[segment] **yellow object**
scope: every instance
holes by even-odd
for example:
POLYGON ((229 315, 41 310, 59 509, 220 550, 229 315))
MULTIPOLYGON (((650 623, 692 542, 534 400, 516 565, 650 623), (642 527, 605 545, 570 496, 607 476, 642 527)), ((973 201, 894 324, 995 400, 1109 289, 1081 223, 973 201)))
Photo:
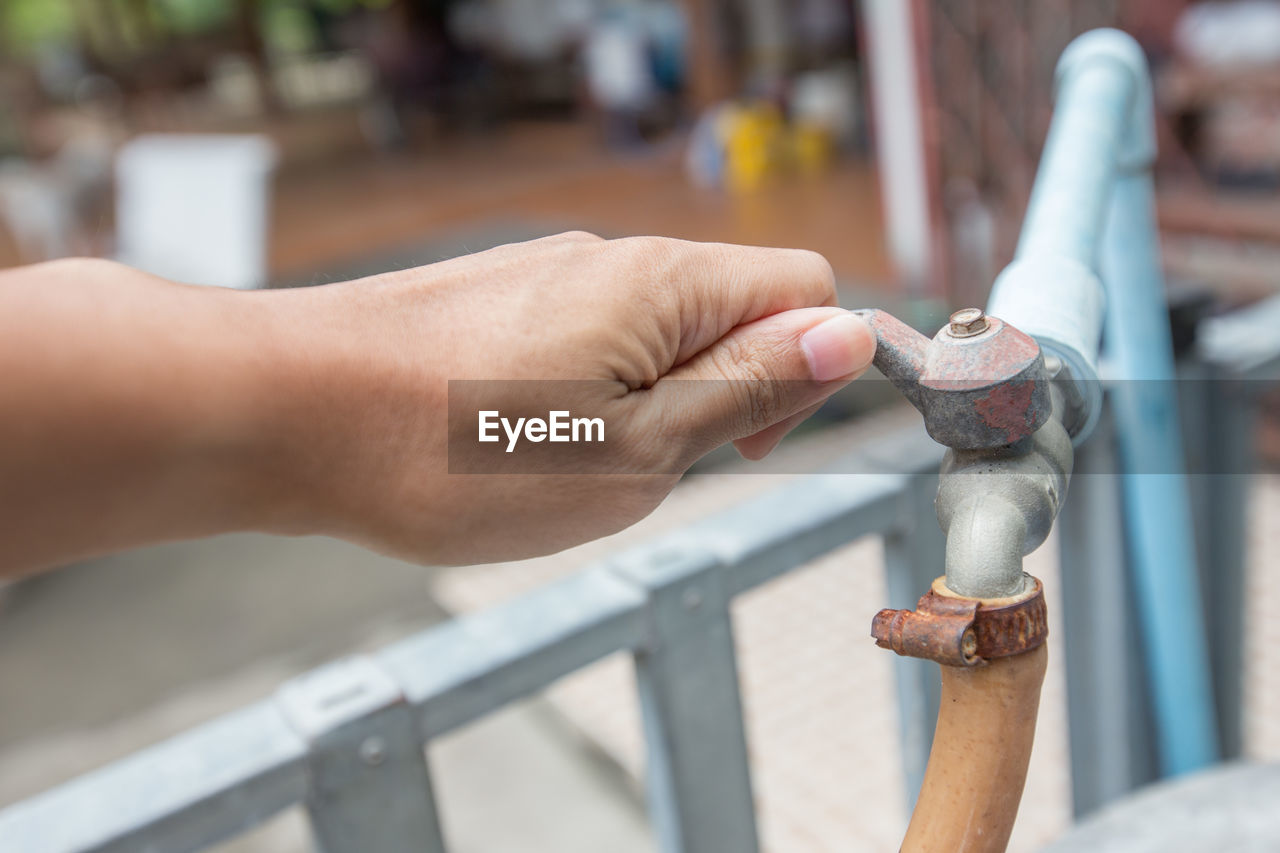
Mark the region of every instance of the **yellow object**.
POLYGON ((796 168, 803 174, 814 175, 823 172, 831 165, 834 153, 834 141, 829 128, 816 124, 798 124, 791 133, 791 147, 796 168))
POLYGON ((785 125, 779 111, 770 104, 756 104, 729 109, 725 114, 722 130, 726 155, 726 182, 730 188, 740 191, 751 191, 761 186, 769 176, 782 170, 786 164, 785 125))
POLYGON ((815 123, 804 123, 790 128, 776 107, 766 101, 725 107, 720 116, 717 135, 723 147, 725 160, 725 183, 730 189, 740 192, 754 192, 776 175, 794 171, 807 175, 819 174, 829 167, 835 155, 834 139, 829 128, 815 123))

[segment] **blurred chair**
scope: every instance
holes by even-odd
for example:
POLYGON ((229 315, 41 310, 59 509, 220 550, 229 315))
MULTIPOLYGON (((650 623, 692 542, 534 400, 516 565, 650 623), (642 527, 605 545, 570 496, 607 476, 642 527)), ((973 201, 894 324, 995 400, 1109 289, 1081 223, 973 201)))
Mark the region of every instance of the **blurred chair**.
POLYGON ((116 218, 119 260, 132 266, 181 282, 251 289, 265 284, 270 178, 277 158, 273 143, 260 135, 215 135, 159 134, 140 136, 122 148, 116 162, 117 189, 116 218))

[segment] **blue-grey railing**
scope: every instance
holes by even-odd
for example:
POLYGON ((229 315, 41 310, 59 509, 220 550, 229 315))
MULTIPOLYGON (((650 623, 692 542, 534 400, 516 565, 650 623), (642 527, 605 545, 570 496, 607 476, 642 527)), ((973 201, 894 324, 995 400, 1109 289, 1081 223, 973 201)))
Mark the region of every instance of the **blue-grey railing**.
POLYGON ((754 850, 757 844, 729 612, 730 598, 860 536, 888 532, 891 549, 910 551, 915 575, 936 573, 942 554, 912 535, 931 484, 900 470, 904 451, 927 467, 941 455, 921 431, 905 438, 910 447, 865 447, 853 470, 885 472, 814 476, 602 563, 496 609, 460 618, 366 656, 336 662, 286 683, 273 697, 0 812, 0 849, 7 851, 194 850, 237 834, 292 804, 306 803, 317 840, 328 851, 444 850, 423 749, 424 743, 616 651, 634 654, 650 758, 650 805, 661 848, 669 851, 754 850))

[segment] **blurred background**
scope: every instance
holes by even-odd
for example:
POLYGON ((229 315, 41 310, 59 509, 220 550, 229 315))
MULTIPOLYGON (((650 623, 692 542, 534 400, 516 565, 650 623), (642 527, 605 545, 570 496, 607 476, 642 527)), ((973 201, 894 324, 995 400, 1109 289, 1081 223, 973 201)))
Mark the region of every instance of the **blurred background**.
MULTIPOLYGON (((242 288, 306 286, 400 268, 573 228, 613 237, 640 234, 816 249, 833 263, 846 307, 882 306, 932 332, 951 309, 978 303, 1011 255, 1051 113, 1052 69, 1069 40, 1092 27, 1119 26, 1140 40, 1154 69, 1158 115, 1158 206, 1175 329, 1185 344, 1197 318, 1252 304, 1280 290, 1280 2, 1147 0, 867 0, 0 0, 0 268, 71 255, 110 256, 177 280, 242 288)), ((237 536, 153 548, 63 568, 0 593, 0 806, 269 693, 281 679, 347 651, 372 647, 465 611, 506 599, 603 554, 777 484, 777 476, 694 477, 640 528, 546 561, 453 571, 407 566, 334 541, 237 536)), ((905 814, 897 785, 871 785, 849 797, 851 768, 897 760, 889 663, 864 640, 862 627, 885 599, 876 550, 864 550, 787 583, 780 604, 745 596, 740 641, 765 840, 770 850, 880 850, 895 845, 905 814), (820 601, 830 619, 805 618, 820 601)), ((461 850, 652 850, 638 788, 638 728, 623 661, 612 661, 436 745, 445 824, 461 850)), ((833 451, 911 420, 880 382, 846 392, 782 448, 781 473, 818 467, 833 451)), ((1071 821, 1060 671, 1047 688, 1045 722, 1015 849, 1033 849, 1071 821)), ((1252 622, 1246 754, 1280 759, 1280 636, 1261 619, 1252 622)), ((1264 400, 1250 534, 1251 584, 1261 591, 1280 570, 1264 558, 1280 545, 1277 404, 1264 400)), ((293 814, 227 849, 302 849, 306 835, 293 814)), ((726 456, 713 456, 701 472, 745 470, 726 456)))
POLYGON ((1011 251, 1050 114, 1052 68, 1069 38, 1089 28, 1116 24, 1140 39, 1156 69, 1159 106, 1161 212, 1171 273, 1210 281, 1246 299, 1273 287, 1280 151, 1278 13, 1270 2, 1181 3, 1150 0, 1056 0, 1047 3, 928 1, 908 18, 862 13, 850 0, 60 0, 5 0, 0 6, 0 264, 9 265, 71 254, 162 256, 154 216, 133 208, 175 203, 154 187, 196 180, 183 165, 194 160, 248 186, 234 199, 192 193, 188 215, 252 217, 262 248, 258 268, 219 284, 281 284, 315 280, 455 232, 493 229, 498 218, 538 232, 573 226, 613 235, 645 233, 805 247, 823 251, 845 279, 946 303, 977 302, 1011 251), (235 147, 229 133, 259 142, 235 147))

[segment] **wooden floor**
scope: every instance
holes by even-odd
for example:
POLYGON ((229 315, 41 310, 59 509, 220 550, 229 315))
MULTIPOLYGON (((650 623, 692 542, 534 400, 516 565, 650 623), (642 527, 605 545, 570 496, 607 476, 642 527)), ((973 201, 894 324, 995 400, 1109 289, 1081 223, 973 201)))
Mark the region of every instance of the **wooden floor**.
POLYGON ((432 233, 497 220, 530 222, 563 229, 580 228, 611 237, 648 234, 712 241, 809 248, 826 254, 842 278, 866 282, 887 282, 892 278, 883 248, 879 202, 873 169, 864 163, 845 163, 818 179, 782 178, 750 195, 695 189, 683 175, 677 149, 624 157, 606 152, 587 129, 567 123, 514 128, 492 138, 445 141, 412 155, 365 159, 278 177, 274 202, 270 262, 273 279, 299 276, 429 237, 432 233))

